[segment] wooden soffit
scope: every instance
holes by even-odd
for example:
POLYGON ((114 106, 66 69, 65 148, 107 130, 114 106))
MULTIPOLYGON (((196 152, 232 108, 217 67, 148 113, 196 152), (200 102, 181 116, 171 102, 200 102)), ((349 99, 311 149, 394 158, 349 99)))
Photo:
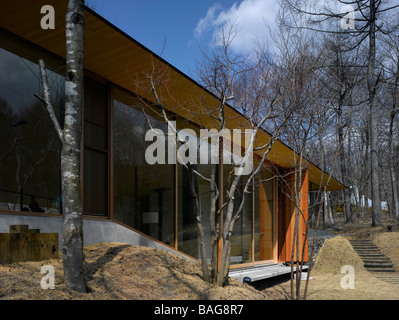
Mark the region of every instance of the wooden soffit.
MULTIPOLYGON (((90 71, 125 89, 135 93, 148 100, 156 103, 149 84, 149 75, 157 80, 157 87, 159 95, 165 107, 182 117, 209 128, 218 128, 217 124, 213 118, 207 115, 212 109, 216 109, 220 104, 218 99, 192 79, 187 76, 116 27, 91 10, 86 8, 85 13, 85 69, 90 71)), ((5 29, 65 59, 65 15, 67 4, 67 0, 1 0, 0 5, 0 26, 5 29), (44 15, 40 9, 45 5, 50 5, 54 7, 55 13, 55 28, 43 30, 40 23, 44 15)), ((268 156, 268 160, 282 167, 289 168, 298 162, 298 155, 294 153, 292 149, 277 140, 268 156)), ((241 114, 229 106, 226 110, 226 128, 247 127, 247 119, 241 114)), ((321 180, 324 185, 330 177, 314 164, 306 161, 309 172, 309 180, 318 186, 321 180)), ((327 188, 331 190, 338 190, 346 188, 342 184, 332 177, 327 188)), ((270 140, 270 135, 265 131, 261 131, 257 142, 258 146, 270 140)))

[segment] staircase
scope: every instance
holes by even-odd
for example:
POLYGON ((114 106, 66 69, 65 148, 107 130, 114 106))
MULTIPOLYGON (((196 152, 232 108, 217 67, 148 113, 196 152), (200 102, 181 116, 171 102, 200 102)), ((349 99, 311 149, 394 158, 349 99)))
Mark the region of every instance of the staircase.
POLYGON ((399 273, 394 269, 393 264, 388 257, 385 256, 371 240, 350 240, 351 245, 361 258, 363 260, 365 269, 370 272, 376 277, 384 281, 394 284, 399 285, 399 273))

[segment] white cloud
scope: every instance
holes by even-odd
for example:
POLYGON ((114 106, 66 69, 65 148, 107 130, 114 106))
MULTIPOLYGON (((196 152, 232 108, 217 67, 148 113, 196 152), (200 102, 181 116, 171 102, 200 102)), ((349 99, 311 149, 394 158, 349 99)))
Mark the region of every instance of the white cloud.
POLYGON ((215 26, 216 16, 216 12, 220 10, 222 8, 220 4, 219 3, 215 3, 209 8, 205 17, 200 19, 196 27, 194 32, 197 37, 201 36, 204 32, 208 32, 211 28, 215 26))
POLYGON ((274 25, 276 15, 279 8, 278 2, 274 0, 242 0, 240 3, 234 3, 229 9, 223 9, 219 3, 216 3, 209 8, 205 17, 201 18, 197 24, 194 33, 197 38, 210 33, 213 39, 217 38, 223 27, 229 23, 235 23, 239 31, 237 36, 230 47, 237 52, 241 52, 252 47, 255 40, 263 40, 269 38, 269 31, 265 24, 274 25))

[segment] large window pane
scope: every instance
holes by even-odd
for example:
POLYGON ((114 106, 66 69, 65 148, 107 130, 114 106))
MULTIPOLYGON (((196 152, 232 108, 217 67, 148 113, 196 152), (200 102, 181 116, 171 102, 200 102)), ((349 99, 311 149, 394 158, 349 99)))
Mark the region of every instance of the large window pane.
POLYGON ((84 85, 85 89, 84 102, 84 191, 84 213, 89 215, 108 216, 108 87, 103 84, 86 76, 84 85))
MULTIPOLYGON (((234 194, 230 195, 233 197, 234 205, 233 215, 238 211, 244 196, 245 196, 244 206, 240 215, 240 219, 235 224, 231 240, 231 255, 230 259, 231 265, 237 264, 248 263, 252 263, 252 234, 253 226, 252 203, 252 194, 248 193, 244 195, 244 189, 248 176, 242 176, 235 190, 234 194)), ((223 165, 224 187, 224 200, 226 204, 229 200, 226 194, 230 193, 230 188, 235 177, 236 177, 233 165, 223 165)), ((225 213, 226 215, 227 208, 226 206, 225 213)))
POLYGON ((152 109, 146 108, 144 113, 138 100, 127 96, 119 90, 115 90, 114 113, 114 218, 129 226, 138 230, 169 245, 174 245, 174 212, 173 208, 174 190, 174 166, 166 164, 148 164, 145 158, 145 151, 152 141, 145 141, 145 133, 152 128, 161 130, 167 134, 167 125, 152 109))
MULTIPOLYGON (((209 222, 211 209, 211 191, 209 179, 211 178, 212 170, 211 159, 212 146, 211 139, 202 138, 198 128, 186 122, 179 120, 177 124, 180 136, 185 138, 189 145, 195 147, 190 149, 192 153, 181 155, 197 162, 193 166, 194 170, 200 173, 193 175, 195 189, 199 198, 201 216, 204 233, 205 247, 208 263, 210 263, 211 254, 210 241, 210 226, 209 222)), ((184 162, 183 159, 178 157, 178 250, 184 252, 197 259, 201 259, 199 246, 198 231, 196 220, 196 214, 194 211, 194 202, 189 181, 190 170, 179 161, 184 162)))
MULTIPOLYGON (((197 259, 201 259, 199 247, 198 230, 196 220, 196 216, 194 212, 194 204, 189 183, 189 170, 182 165, 179 165, 179 173, 178 192, 179 196, 178 209, 178 249, 197 259)), ((209 182, 197 175, 194 175, 195 185, 199 198, 202 222, 204 233, 205 247, 208 263, 210 263, 211 254, 210 243, 210 229, 209 220, 211 208, 211 195, 209 182)), ((195 168, 204 177, 210 178, 211 172, 211 165, 196 165, 195 168)))
MULTIPOLYGON (((20 43, 8 34, 0 32, 0 173, 0 210, 24 211, 54 213, 61 212, 60 189, 60 150, 61 146, 43 103, 36 98, 33 94, 43 95, 43 91, 40 81, 39 68, 36 62, 39 57, 45 60, 48 66, 56 65, 53 59, 20 43)), ((48 79, 52 100, 57 117, 61 120, 64 106, 63 97, 64 81, 63 77, 55 72, 48 70, 48 79)))

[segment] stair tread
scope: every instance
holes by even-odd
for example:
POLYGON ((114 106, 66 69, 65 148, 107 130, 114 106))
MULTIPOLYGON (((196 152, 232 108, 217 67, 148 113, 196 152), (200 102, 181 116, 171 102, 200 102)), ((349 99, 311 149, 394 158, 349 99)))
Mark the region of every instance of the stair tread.
POLYGON ((395 270, 385 269, 379 269, 367 268, 368 271, 373 272, 396 272, 395 270))
POLYGON ((366 268, 383 268, 392 269, 393 267, 393 265, 379 265, 381 264, 377 265, 378 264, 374 265, 372 265, 368 264, 363 266, 366 268))
POLYGON ((393 284, 399 284, 399 276, 394 268, 391 260, 383 254, 381 252, 377 246, 370 240, 349 240, 353 248, 363 261, 365 269, 370 272, 375 274, 375 277, 383 281, 393 284))
POLYGON ((358 249, 365 249, 363 248, 370 249, 368 248, 373 249, 378 249, 378 247, 374 246, 359 246, 353 245, 353 248, 358 249))

